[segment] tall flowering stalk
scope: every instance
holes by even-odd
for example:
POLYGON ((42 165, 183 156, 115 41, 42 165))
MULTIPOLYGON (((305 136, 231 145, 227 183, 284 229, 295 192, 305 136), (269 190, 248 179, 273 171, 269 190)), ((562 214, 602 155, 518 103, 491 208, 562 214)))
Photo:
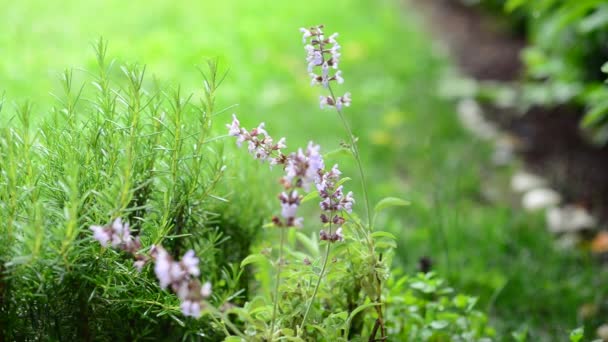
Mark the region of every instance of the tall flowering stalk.
MULTIPOLYGON (((327 90, 329 94, 320 96, 320 109, 334 108, 338 115, 350 140, 349 148, 357 164, 362 187, 366 213, 367 217, 366 238, 369 250, 374 259, 374 263, 382 261, 382 257, 376 257, 374 243, 371 234, 373 230, 372 223, 372 216, 370 202, 367 190, 366 180, 356 139, 343 112, 344 108, 350 106, 352 101, 351 94, 347 92, 341 96, 336 96, 332 87, 333 83, 341 84, 345 82, 339 69, 340 51, 341 47, 337 40, 339 34, 335 33, 326 38, 323 31, 324 26, 320 25, 307 28, 299 29, 303 35, 303 41, 307 55, 306 59, 312 86, 320 85, 327 90)), ((376 331, 380 328, 381 338, 385 339, 387 335, 383 317, 380 277, 373 273, 371 279, 378 279, 374 290, 376 298, 370 298, 377 303, 375 307, 378 316, 370 340, 375 338, 376 331)), ((310 303, 300 327, 302 331, 311 303, 310 303)), ((321 277, 314 292, 316 296, 321 277)), ((331 224, 333 219, 325 218, 331 224)), ((329 255, 329 244, 326 255, 329 255)))
POLYGON ((369 221, 371 218, 371 212, 364 173, 356 140, 348 123, 343 113, 344 107, 349 107, 352 101, 351 94, 348 92, 341 96, 336 97, 332 87, 332 82, 340 84, 344 83, 341 70, 339 70, 339 62, 341 55, 340 51, 341 47, 337 40, 338 34, 335 33, 326 38, 323 31, 325 25, 320 25, 312 27, 299 29, 303 35, 303 41, 307 55, 306 60, 308 64, 308 71, 311 78, 311 86, 320 85, 328 90, 329 94, 320 96, 320 105, 321 109, 332 107, 336 110, 349 137, 350 143, 350 148, 356 160, 363 188, 366 211, 369 221), (333 69, 333 75, 331 69, 333 69))
POLYGON ((326 172, 323 158, 320 152, 320 146, 310 142, 305 149, 301 148, 294 152, 287 155, 282 153, 282 149, 286 148, 285 138, 281 138, 277 144, 273 144, 273 138, 265 131, 263 122, 257 127, 250 130, 241 127, 238 119, 234 116, 231 124, 227 125, 230 135, 236 137, 238 147, 246 142, 249 150, 253 157, 263 162, 268 161, 271 165, 282 165, 285 173, 281 180, 284 189, 278 196, 281 207, 281 215, 275 215, 272 219, 275 226, 280 228, 280 237, 279 256, 274 293, 274 304, 269 335, 269 340, 273 337, 278 307, 278 295, 281 276, 283 252, 285 240, 285 228, 296 227, 302 227, 304 218, 298 217, 297 212, 302 202, 303 194, 314 188, 318 191, 321 199, 319 205, 323 213, 320 215, 322 224, 328 224, 329 232, 320 231, 320 239, 329 242, 324 259, 323 267, 313 294, 306 311, 305 318, 313 302, 326 269, 331 243, 343 241, 342 226, 345 222, 344 216, 340 215, 341 211, 351 212, 354 201, 352 192, 344 194, 342 185, 336 185, 341 173, 336 165, 326 172), (332 232, 332 226, 338 229, 332 232))

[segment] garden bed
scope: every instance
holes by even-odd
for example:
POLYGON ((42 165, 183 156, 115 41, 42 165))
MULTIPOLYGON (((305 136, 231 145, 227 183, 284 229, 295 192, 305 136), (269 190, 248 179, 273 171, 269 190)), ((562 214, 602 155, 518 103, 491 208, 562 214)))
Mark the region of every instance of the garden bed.
MULTIPOLYGON (((530 169, 546 176, 568 201, 584 206, 600 217, 605 222, 608 218, 608 180, 605 176, 605 172, 608 168, 608 147, 593 146, 586 141, 579 130, 579 123, 584 111, 580 108, 564 106, 556 106, 552 108, 533 107, 523 114, 514 109, 507 109, 486 105, 489 118, 513 134, 517 141, 518 150, 530 169)), ((469 76, 481 81, 513 81, 519 79, 522 72, 521 53, 526 44, 524 39, 511 32, 496 18, 455 1, 437 0, 415 2, 416 6, 424 12, 432 31, 447 47, 462 71, 469 76)))

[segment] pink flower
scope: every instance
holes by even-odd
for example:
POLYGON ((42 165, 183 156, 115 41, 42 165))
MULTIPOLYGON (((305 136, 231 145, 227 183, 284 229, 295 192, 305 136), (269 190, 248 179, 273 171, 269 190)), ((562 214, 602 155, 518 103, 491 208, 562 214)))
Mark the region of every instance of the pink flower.
POLYGON ((311 85, 321 84, 324 87, 329 87, 330 81, 336 81, 339 85, 344 81, 338 69, 339 60, 341 55, 338 50, 342 49, 337 40, 338 34, 334 33, 326 39, 323 34, 323 26, 321 25, 308 29, 300 29, 303 34, 303 42, 306 44, 304 48, 306 52, 307 69, 311 76, 311 85), (319 76, 313 73, 313 69, 321 67, 321 75, 319 76), (329 73, 330 67, 337 71, 332 77, 329 73))
POLYGON ((297 153, 293 153, 288 157, 285 169, 286 173, 284 179, 287 183, 291 183, 296 179, 302 184, 297 184, 309 192, 310 186, 318 177, 318 171, 324 168, 323 159, 319 152, 321 147, 310 142, 307 147, 306 151, 299 149, 297 153))
POLYGON ((107 228, 100 226, 94 225, 89 228, 93 231, 94 235, 93 237, 104 247, 105 247, 109 244, 108 243, 112 237, 110 232, 105 229, 107 228))
POLYGON ((134 262, 134 267, 140 272, 142 271, 144 266, 145 266, 146 262, 145 260, 137 260, 135 261, 134 262))
POLYGON ((211 296, 212 292, 212 286, 210 282, 208 281, 203 284, 203 285, 200 292, 202 297, 204 298, 208 298, 211 296))
POLYGON ((184 316, 188 316, 196 318, 200 317, 201 313, 201 305, 199 301, 188 300, 184 300, 180 305, 180 308, 184 316))
POLYGON ((255 159, 258 159, 262 161, 269 161, 271 165, 282 163, 284 158, 281 149, 286 148, 285 138, 281 138, 275 145, 273 139, 267 132, 265 129, 265 124, 261 123, 250 131, 240 127, 240 123, 234 114, 232 124, 226 125, 229 131, 229 135, 237 137, 237 146, 241 147, 243 142, 247 142, 248 149, 249 153, 253 155, 255 159))
POLYGON ((344 241, 344 237, 342 233, 342 227, 341 227, 336 230, 335 234, 337 241, 342 241, 340 242, 344 241))
POLYGON ((171 270, 173 262, 172 258, 169 255, 162 246, 153 246, 152 248, 156 253, 154 271, 159 281, 161 288, 165 289, 171 284, 172 280, 171 270))
POLYGON ((194 251, 192 250, 188 250, 190 251, 187 251, 183 258, 181 262, 188 273, 192 276, 196 277, 200 275, 200 271, 198 266, 199 262, 199 260, 195 255, 194 251))
POLYGON ((241 133, 240 123, 235 114, 233 114, 233 120, 231 124, 227 125, 226 125, 229 129, 229 135, 238 137, 239 135, 240 137, 241 133))

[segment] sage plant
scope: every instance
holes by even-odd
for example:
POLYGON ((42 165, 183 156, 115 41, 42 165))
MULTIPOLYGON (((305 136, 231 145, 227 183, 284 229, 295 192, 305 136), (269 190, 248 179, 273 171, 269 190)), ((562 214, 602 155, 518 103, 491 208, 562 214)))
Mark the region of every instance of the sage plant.
MULTIPOLYGON (((352 101, 351 94, 347 92, 341 96, 336 96, 332 87, 333 83, 341 84, 345 82, 339 67, 341 45, 336 41, 339 34, 335 33, 326 38, 323 25, 319 25, 308 28, 301 28, 302 38, 305 45, 307 68, 313 86, 320 85, 327 90, 328 94, 320 96, 320 108, 334 108, 340 119, 348 136, 350 143, 348 147, 356 162, 362 187, 365 207, 367 216, 367 223, 360 225, 365 236, 365 241, 370 252, 370 264, 377 265, 383 265, 381 254, 377 256, 372 234, 374 230, 373 220, 364 172, 356 139, 343 113, 344 108, 350 106, 352 101)), ((382 297, 382 281, 384 277, 377 273, 377 267, 371 267, 367 278, 372 280, 365 284, 368 289, 367 293, 374 305, 377 315, 370 340, 375 340, 376 331, 380 330, 380 339, 386 339, 387 335, 384 319, 382 297)), ((350 210, 349 204, 353 194, 348 194, 345 198, 345 208, 350 210)), ((299 330, 301 330, 304 326, 308 309, 299 330)), ((335 238, 331 235, 321 236, 328 239, 335 238)), ((312 296, 314 300, 317 288, 312 296)), ((330 218, 329 223, 333 222, 334 218, 330 218)), ((329 244, 326 255, 329 255, 329 244)))
POLYGON ((324 161, 320 151, 320 146, 310 142, 305 149, 300 148, 295 152, 286 155, 280 150, 286 148, 285 138, 281 138, 275 145, 271 136, 265 131, 263 123, 249 131, 241 127, 236 115, 233 115, 233 122, 227 126, 230 135, 237 138, 237 145, 241 146, 243 142, 247 142, 249 151, 255 159, 263 161, 270 161, 270 165, 282 164, 285 175, 279 180, 284 189, 278 196, 281 207, 281 215, 275 215, 272 219, 273 224, 280 229, 279 259, 277 269, 274 296, 274 303, 269 336, 269 340, 273 340, 279 298, 278 291, 280 285, 283 253, 285 238, 285 229, 292 227, 299 228, 303 226, 304 218, 296 216, 298 209, 301 204, 304 193, 310 192, 313 184, 321 199, 319 205, 322 212, 320 216, 322 223, 329 225, 329 232, 319 230, 320 240, 329 241, 323 263, 323 267, 302 321, 302 327, 305 322, 317 292, 326 269, 331 243, 345 240, 341 229, 346 219, 339 213, 343 211, 351 213, 354 200, 352 192, 344 194, 342 185, 336 185, 341 173, 337 165, 326 171, 324 161), (336 230, 332 232, 332 224, 336 230))

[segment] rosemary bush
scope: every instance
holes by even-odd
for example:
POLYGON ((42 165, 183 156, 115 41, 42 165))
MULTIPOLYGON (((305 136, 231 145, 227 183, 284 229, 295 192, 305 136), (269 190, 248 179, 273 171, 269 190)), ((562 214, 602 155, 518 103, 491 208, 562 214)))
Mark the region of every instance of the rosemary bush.
MULTIPOLYGON (((14 111, 5 106, 3 114, 10 117, 10 124, 0 131, 0 216, 5 223, 0 229, 0 340, 46 339, 63 340, 170 338, 214 333, 204 321, 187 321, 180 315, 178 302, 172 294, 161 291, 147 269, 138 274, 127 254, 104 248, 94 241, 88 227, 120 218, 131 223, 131 231, 139 234, 143 254, 151 245, 162 243, 176 255, 192 248, 205 262, 200 266, 208 279, 215 284, 214 299, 221 301, 234 296, 248 282, 236 265, 247 253, 256 235, 260 214, 264 209, 254 203, 246 204, 253 211, 243 211, 240 218, 227 210, 225 195, 237 205, 248 199, 220 184, 231 162, 224 159, 221 144, 214 143, 211 135, 212 119, 216 112, 214 95, 223 78, 213 62, 203 75, 204 84, 200 104, 176 90, 165 89, 144 79, 144 68, 137 66, 116 66, 106 58, 107 44, 101 39, 95 46, 99 70, 88 75, 87 86, 76 86, 72 71, 66 71, 62 78, 62 91, 57 97, 57 105, 39 126, 32 124, 35 108, 27 103, 16 107, 14 111)), ((245 179, 237 173, 227 173, 236 187, 245 179)))

